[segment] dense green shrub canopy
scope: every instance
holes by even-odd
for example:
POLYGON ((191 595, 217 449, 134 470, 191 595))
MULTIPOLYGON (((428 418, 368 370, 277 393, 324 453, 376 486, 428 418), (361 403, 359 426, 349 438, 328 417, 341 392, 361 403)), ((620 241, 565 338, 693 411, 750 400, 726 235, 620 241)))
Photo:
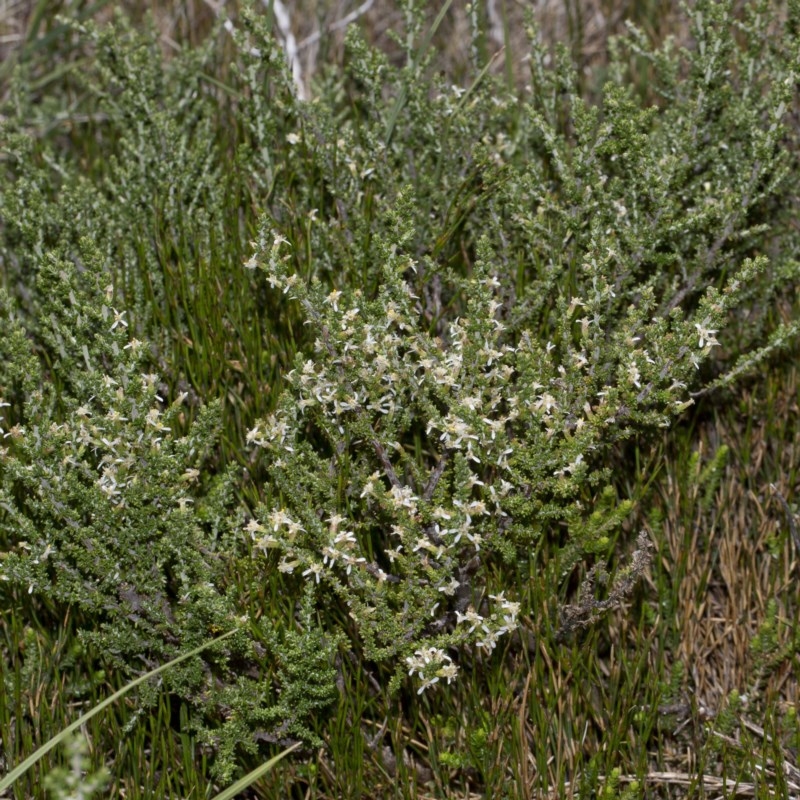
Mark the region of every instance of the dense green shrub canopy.
MULTIPOLYGON (((381 668, 395 691, 409 675, 415 693, 458 679, 461 653, 488 655, 521 621, 552 610, 521 607, 510 588, 493 589, 497 568, 523 574, 531 562, 552 575, 554 599, 579 562, 607 556, 634 501, 619 495, 609 460, 617 443, 675 423, 700 391, 727 386, 793 339, 799 323, 787 314, 798 276, 796 207, 798 39, 773 35, 768 3, 748 8, 735 20, 729 4, 702 1, 692 9, 693 48, 651 50, 642 34, 631 30, 595 107, 582 100, 565 53, 551 61, 531 27, 531 85, 519 94, 483 72, 465 89, 430 77, 430 57, 409 37, 407 65, 399 68, 352 35, 342 81, 326 80, 314 101, 298 101, 264 18, 250 12, 234 30, 234 68, 223 88, 204 80, 206 66, 231 55, 220 26, 203 49, 162 61, 152 37, 125 26, 71 28, 71 47, 93 54, 91 70, 75 65, 43 106, 22 66, 2 130, 0 356, 3 443, 0 452, 0 594, 60 619, 66 607, 75 610, 87 644, 124 671, 139 672, 234 626, 241 634, 169 674, 168 687, 198 706, 197 727, 218 752, 218 775, 231 776, 236 746, 298 738, 315 742, 312 721, 336 696, 336 653, 348 642, 381 668), (80 163, 48 120, 79 86, 99 148, 80 163), (625 65, 634 55, 649 66, 659 103, 645 108, 629 85, 625 65), (264 584, 283 596, 282 619, 263 616, 264 584), (225 132, 212 125, 221 106, 231 115, 225 132)), ((645 566, 643 543, 616 585, 625 587, 645 566)), ((564 616, 563 627, 586 623, 600 605, 564 616)))

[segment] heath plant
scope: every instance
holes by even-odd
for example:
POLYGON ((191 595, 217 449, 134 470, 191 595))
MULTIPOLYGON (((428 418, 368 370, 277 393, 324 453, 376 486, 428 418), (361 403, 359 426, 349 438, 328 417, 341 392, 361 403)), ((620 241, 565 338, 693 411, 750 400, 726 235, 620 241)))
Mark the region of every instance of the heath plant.
MULTIPOLYGON (((318 733, 337 691, 337 659, 346 642, 395 691, 408 687, 428 699, 509 641, 521 622, 565 637, 623 601, 648 565, 648 544, 640 537, 628 565, 609 576, 606 566, 637 500, 615 473, 621 445, 674 425, 699 396, 746 376, 797 337, 793 300, 799 272, 796 215, 798 38, 796 5, 780 29, 766 2, 735 12, 734 3, 700 0, 691 7, 692 45, 653 49, 637 30, 619 42, 598 106, 581 99, 576 71, 564 51, 549 52, 530 24, 530 85, 518 93, 483 69, 463 88, 430 76, 434 59, 421 2, 406 2, 405 64, 395 65, 351 33, 342 78, 323 73, 316 98, 299 101, 265 15, 248 5, 238 20, 218 23, 203 49, 162 63, 155 39, 118 20, 111 28, 70 24, 70 42, 93 56, 84 76, 76 61, 51 106, 82 91, 96 149, 78 157, 48 123, 27 62, 22 61, 4 115, 0 192, 0 404, 0 595, 22 614, 40 614, 57 625, 70 609, 85 644, 129 678, 236 627, 236 635, 163 675, 164 688, 193 707, 192 730, 217 753, 215 776, 230 780, 240 748, 254 755, 260 742, 322 744, 318 733), (553 591, 546 607, 523 607, 516 578, 541 569, 553 591), (634 58, 649 65, 656 105, 644 108, 627 70, 634 58), (583 587, 576 603, 563 602, 574 585, 583 587)), ((156 687, 142 683, 139 707, 152 703, 156 687)))
MULTIPOLYGON (((68 609, 79 635, 79 649, 88 657, 101 658, 108 669, 131 678, 198 646, 223 631, 239 628, 234 637, 174 666, 159 681, 138 686, 138 709, 130 724, 157 701, 159 691, 166 691, 189 702, 193 730, 218 752, 214 775, 227 782, 236 767, 237 748, 255 749, 248 733, 270 719, 289 737, 300 734, 304 741, 317 741, 305 724, 313 709, 330 704, 335 636, 323 641, 306 607, 302 630, 274 630, 275 620, 249 623, 234 592, 225 588, 224 574, 230 561, 222 542, 233 509, 234 469, 212 474, 206 465, 220 429, 221 403, 213 402, 202 408, 184 436, 172 433, 185 409, 183 394, 169 405, 159 394, 160 377, 145 370, 149 346, 131 335, 125 314, 107 301, 109 271, 91 241, 83 240, 69 259, 52 250, 43 261, 36 283, 48 311, 38 331, 57 359, 43 367, 8 295, 0 293, 0 389, 2 446, 0 450, 0 590, 6 602, 62 626, 68 609), (48 373, 67 376, 57 386, 48 373), (323 687, 315 692, 315 673, 323 687)), ((58 669, 58 662, 38 665, 49 673, 58 669)))
MULTIPOLYGON (((418 691, 457 678, 459 649, 468 645, 488 654, 518 624, 520 609, 513 597, 485 592, 490 565, 532 558, 543 540, 561 541, 553 573, 554 595, 581 558, 605 554, 633 500, 616 501, 609 462, 615 444, 648 430, 669 427, 694 401, 694 393, 713 380, 719 387, 788 342, 797 330, 796 320, 773 326, 772 339, 760 343, 737 328, 742 315, 763 317, 797 279, 796 243, 778 252, 775 238, 789 237, 778 214, 770 225, 768 208, 782 202, 796 154, 785 121, 795 91, 797 48, 789 39, 761 54, 754 43, 765 41, 768 20, 752 9, 735 21, 727 4, 701 3, 693 10, 695 51, 646 53, 658 67, 666 106, 642 109, 622 81, 605 86, 600 107, 590 107, 576 95, 575 77, 562 53, 551 70, 533 29, 535 94, 523 107, 514 142, 500 132, 472 147, 473 162, 486 176, 484 232, 460 270, 450 267, 416 239, 420 202, 411 188, 383 201, 384 217, 371 241, 372 286, 327 285, 295 267, 300 258, 268 215, 247 268, 261 268, 272 290, 300 304, 315 344, 296 361, 278 409, 248 432, 248 443, 263 450, 270 497, 245 528, 269 564, 316 587, 320 604, 335 596, 346 609, 369 660, 393 659, 395 687, 404 672, 414 676, 418 691), (723 341, 727 358, 741 358, 734 371, 722 375, 714 355, 723 341), (775 68, 767 76, 755 63, 759 56, 775 68), (513 157, 519 149, 538 155, 528 161, 513 157), (733 33, 749 37, 750 47, 739 47, 733 33)), ((592 604, 565 609, 566 628, 592 618, 592 604)), ((449 95, 429 101, 438 109, 457 117, 462 107, 449 95)), ((639 575, 648 562, 643 541, 629 569, 639 575)), ((632 575, 622 574, 608 601, 618 602, 632 575)), ((646 52, 634 34, 632 49, 646 52)))

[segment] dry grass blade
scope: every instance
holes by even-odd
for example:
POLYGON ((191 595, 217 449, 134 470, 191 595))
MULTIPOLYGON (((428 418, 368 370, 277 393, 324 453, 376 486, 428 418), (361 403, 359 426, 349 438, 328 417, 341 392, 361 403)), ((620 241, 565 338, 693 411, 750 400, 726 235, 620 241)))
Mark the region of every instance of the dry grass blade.
MULTIPOLYGON (((701 776, 685 773, 665 771, 666 772, 650 772, 643 779, 649 784, 685 787, 701 786, 704 791, 714 791, 725 792, 721 796, 726 798, 741 797, 754 797, 758 791, 762 790, 763 786, 755 783, 743 782, 735 782, 729 778, 705 775, 701 776)), ((617 778, 620 782, 629 783, 636 782, 641 783, 642 779, 633 775, 622 775, 617 778)), ((793 791, 800 791, 800 786, 792 786, 793 791)), ((779 796, 774 792, 770 791, 769 796, 779 796)), ((606 776, 599 776, 600 781, 606 780, 606 776)))

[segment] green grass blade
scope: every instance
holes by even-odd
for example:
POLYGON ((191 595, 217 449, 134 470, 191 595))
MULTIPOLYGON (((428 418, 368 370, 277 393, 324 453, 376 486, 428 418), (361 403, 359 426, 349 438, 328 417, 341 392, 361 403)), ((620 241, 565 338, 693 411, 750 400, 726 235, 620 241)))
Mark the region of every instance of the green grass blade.
POLYGON ((504 47, 492 56, 478 74, 473 82, 462 96, 457 107, 457 113, 461 113, 465 107, 472 94, 480 84, 485 76, 499 57, 504 53, 504 47))
POLYGON ((30 756, 7 774, 0 782, 0 792, 9 787, 34 764, 47 753, 68 737, 71 733, 137 685, 177 664, 194 656, 211 646, 233 635, 239 629, 234 629, 151 671, 139 677, 94 707, 49 740, 30 756))
MULTIPOLYGON (((449 8, 453 0, 446 0, 435 19, 431 27, 428 31, 418 51, 414 64, 415 68, 421 64, 429 46, 433 36, 440 25, 449 8)), ((385 142, 387 146, 390 142, 393 134, 398 117, 406 101, 408 92, 408 87, 404 85, 396 100, 387 123, 385 135, 385 142)))
POLYGON ((302 743, 298 742, 255 769, 246 775, 234 784, 215 796, 212 800, 230 800, 241 791, 247 788, 265 773, 269 771, 282 759, 287 755, 302 745, 302 743))

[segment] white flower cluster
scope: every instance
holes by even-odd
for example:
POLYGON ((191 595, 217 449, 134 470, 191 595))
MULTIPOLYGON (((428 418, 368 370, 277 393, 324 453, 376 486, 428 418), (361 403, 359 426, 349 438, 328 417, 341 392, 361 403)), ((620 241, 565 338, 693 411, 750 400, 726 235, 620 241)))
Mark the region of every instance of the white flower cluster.
MULTIPOLYGON (((74 445, 80 448, 88 447, 102 454, 99 464, 100 475, 96 480, 97 487, 118 509, 125 506, 125 490, 136 482, 138 472, 136 454, 131 448, 129 428, 134 426, 138 427, 137 448, 143 451, 160 449, 164 436, 172 430, 164 421, 163 401, 155 389, 160 377, 152 374, 139 375, 140 386, 135 386, 130 382, 138 379, 120 374, 118 380, 108 375, 101 376, 102 387, 98 395, 75 410, 75 420, 71 428, 72 439, 65 443, 68 450, 74 445)), ((186 511, 193 500, 181 494, 173 499, 180 511, 186 511)), ((184 483, 194 482, 199 472, 187 471, 184 483)), ((180 406, 187 396, 182 393, 175 401, 174 408, 180 406)), ((74 463, 74 457, 67 454, 64 458, 64 466, 74 463)))
POLYGON ((500 637, 518 625, 519 605, 497 594, 490 614, 477 611, 486 607, 479 579, 463 587, 462 567, 494 547, 508 552, 507 532, 516 524, 509 511, 522 494, 556 498, 547 506, 540 505, 543 522, 582 517, 581 488, 594 467, 592 454, 653 394, 660 393, 660 409, 640 414, 642 419, 662 425, 670 402, 686 401, 685 376, 697 343, 706 351, 714 345, 719 308, 712 308, 694 329, 676 328, 687 344, 680 372, 664 325, 647 319, 655 301, 648 289, 618 330, 604 331, 604 311, 617 295, 606 277, 617 252, 594 256, 583 266, 590 280, 584 294, 558 300, 564 317, 560 341, 541 343, 524 330, 510 344, 502 315, 504 287, 483 265, 461 287, 469 313, 441 324, 436 334, 417 322, 425 316, 425 301, 414 293, 413 277, 418 265, 388 246, 378 298, 368 299, 361 290, 325 289, 317 282, 306 283, 292 272, 282 239, 263 232, 250 265, 264 269, 270 286, 300 303, 315 336, 313 357, 299 357, 286 377, 290 388, 277 410, 247 433, 248 444, 264 449, 273 486, 280 494, 281 509, 260 509, 258 527, 281 515, 266 536, 259 528, 246 528, 260 551, 280 551, 279 570, 299 572, 314 585, 328 582, 345 601, 373 653, 397 655, 416 646, 416 656, 404 656, 426 686, 456 674, 443 648, 467 642, 491 652, 500 637), (419 619, 433 617, 435 634, 422 635, 419 619))
MULTIPOLYGON (((96 367, 81 376, 81 381, 64 392, 62 401, 68 412, 54 421, 51 388, 32 392, 24 407, 29 426, 14 425, 8 432, 0 428, 3 438, 13 442, 12 447, 0 450, 5 481, 0 493, 6 492, 10 480, 22 479, 32 497, 36 497, 41 509, 34 525, 11 501, 5 504, 22 549, 30 558, 6 561, 0 580, 19 580, 24 574, 29 593, 69 592, 74 576, 84 574, 83 586, 104 592, 103 583, 114 584, 124 567, 110 554, 105 568, 95 576, 80 563, 73 563, 71 553, 85 550, 84 544, 97 535, 96 552, 115 553, 116 546, 130 554, 121 541, 134 530, 168 528, 172 536, 176 526, 191 526, 191 511, 200 477, 198 439, 207 444, 208 429, 196 434, 198 422, 184 439, 173 437, 171 423, 188 395, 180 394, 169 408, 158 394, 159 375, 142 374, 134 348, 116 348, 116 361, 103 373, 96 367), (42 565, 57 559, 72 566, 53 577, 42 565), (69 541, 74 537, 81 543, 77 551, 69 541)), ((122 315, 114 310, 114 325, 120 337, 126 328, 122 315)), ((83 358, 93 366, 90 355, 88 346, 83 358)), ((0 397, 0 410, 10 405, 0 397)))
MULTIPOLYGON (((243 527, 259 551, 280 551, 278 568, 287 573, 296 570, 315 585, 328 581, 348 602, 365 635, 381 639, 381 626, 391 630, 412 603, 434 617, 453 643, 470 641, 491 651, 499 637, 517 625, 518 606, 500 597, 498 610, 472 626, 450 606, 460 586, 454 571, 491 541, 508 515, 502 506, 514 488, 509 472, 514 450, 509 430, 520 419, 520 403, 507 389, 515 377, 515 348, 500 341, 505 325, 497 318, 499 282, 491 276, 475 281, 485 307, 477 325, 463 319, 452 321, 443 339, 420 331, 414 321, 420 301, 396 269, 387 269, 387 283, 379 302, 368 303, 359 292, 327 291, 291 279, 280 238, 264 239, 250 266, 261 266, 271 286, 299 300, 318 333, 314 358, 300 358, 287 376, 293 402, 285 402, 247 433, 247 443, 266 451, 273 480, 282 493, 281 508, 263 508, 243 527), (338 472, 348 463, 347 503, 335 511, 314 495, 327 480, 339 485, 338 472), (409 430, 424 418, 423 432, 435 455, 422 471, 409 452, 409 430), (309 459, 309 443, 304 434, 310 424, 323 435, 333 456, 323 456, 316 445, 312 450, 319 466, 309 459)), ((411 674, 420 674, 425 689, 443 677, 454 680, 457 670, 436 640, 411 639, 418 649, 408 662, 411 674)), ((381 646, 401 652, 407 645, 396 636, 381 646)), ((473 587, 474 603, 480 604, 480 585, 473 587)))
POLYGON ((442 678, 446 679, 449 685, 458 674, 458 666, 453 663, 451 657, 445 653, 441 648, 429 647, 416 650, 414 655, 406 658, 406 662, 409 668, 408 673, 411 677, 416 673, 421 682, 417 693, 420 694, 428 688, 436 683, 442 678))
POLYGON ((457 624, 468 628, 469 635, 477 631, 480 637, 476 641, 477 646, 491 652, 495 648, 500 636, 513 630, 518 626, 518 616, 520 609, 520 604, 506 599, 503 592, 497 595, 490 595, 490 599, 494 600, 498 608, 487 618, 478 613, 473 606, 469 606, 464 613, 456 611, 457 624))

